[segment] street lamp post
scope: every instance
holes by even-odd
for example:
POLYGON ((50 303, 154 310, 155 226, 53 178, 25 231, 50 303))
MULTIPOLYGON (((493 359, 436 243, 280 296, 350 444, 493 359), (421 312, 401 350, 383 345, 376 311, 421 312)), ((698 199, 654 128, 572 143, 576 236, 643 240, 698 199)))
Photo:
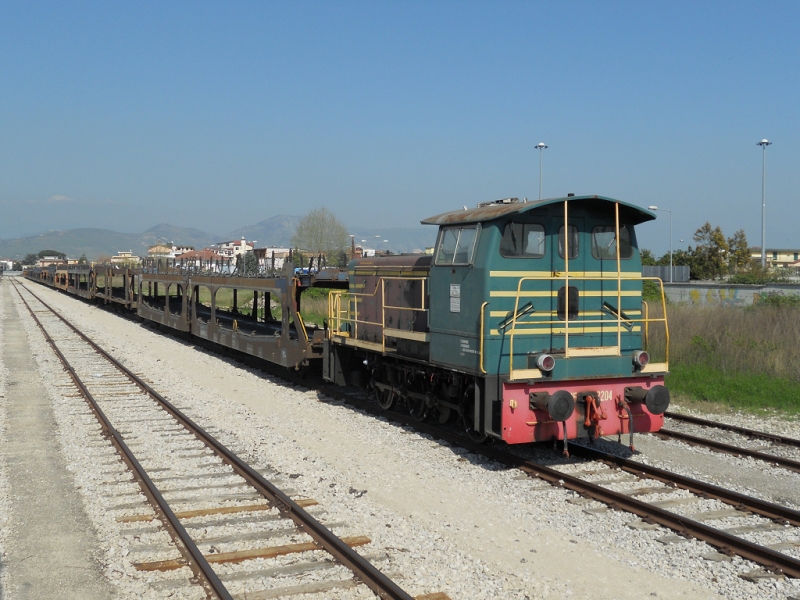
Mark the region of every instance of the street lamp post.
POLYGON ((762 154, 762 214, 761 261, 762 269, 766 269, 766 253, 765 230, 766 232, 765 223, 765 182, 766 160, 766 147, 772 143, 766 139, 762 139, 757 145, 761 146, 763 151, 762 154))
POLYGON ((540 152, 540 156, 539 189, 539 200, 543 199, 542 198, 542 153, 544 149, 549 147, 542 142, 540 142, 536 147, 540 152))
POLYGON ((673 239, 672 230, 672 210, 660 209, 656 206, 649 206, 648 209, 652 210, 664 212, 668 212, 670 219, 670 279, 670 283, 673 283, 673 254, 672 237, 673 239))

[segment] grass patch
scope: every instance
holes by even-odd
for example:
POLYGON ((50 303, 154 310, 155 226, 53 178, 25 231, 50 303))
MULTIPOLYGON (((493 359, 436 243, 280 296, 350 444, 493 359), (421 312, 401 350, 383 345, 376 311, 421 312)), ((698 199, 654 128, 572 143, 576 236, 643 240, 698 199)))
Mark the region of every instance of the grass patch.
POLYGON ((800 382, 762 373, 726 372, 704 363, 689 364, 679 362, 670 364, 670 373, 667 377, 666 383, 671 392, 678 396, 685 396, 694 401, 719 403, 727 407, 757 413, 774 410, 779 410, 789 414, 800 415, 800 382))
POLYGON ((304 322, 307 324, 314 323, 321 327, 323 323, 328 317, 328 298, 330 293, 335 290, 329 288, 314 287, 304 290, 301 295, 300 308, 300 312, 304 322))

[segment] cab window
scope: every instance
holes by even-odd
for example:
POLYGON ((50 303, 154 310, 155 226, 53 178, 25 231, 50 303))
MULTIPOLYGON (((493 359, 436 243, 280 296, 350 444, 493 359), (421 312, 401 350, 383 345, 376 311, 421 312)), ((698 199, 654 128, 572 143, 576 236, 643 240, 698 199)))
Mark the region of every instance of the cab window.
POLYGON ((542 258, 545 254, 545 231, 543 226, 539 224, 515 223, 506 223, 500 246, 500 252, 503 257, 518 258, 542 258))
MULTIPOLYGON (((567 229, 568 233, 567 243, 569 252, 569 259, 576 259, 579 253, 579 242, 578 231, 575 226, 570 225, 567 229)), ((560 258, 564 258, 565 232, 563 224, 559 229, 558 248, 560 258)))
POLYGON ((436 265, 445 265, 472 264, 474 251, 477 238, 478 226, 464 227, 454 227, 444 228, 440 234, 436 256, 436 265))
MULTIPOLYGON (((597 259, 605 259, 616 260, 616 256, 617 248, 615 227, 611 226, 599 226, 592 229, 592 256, 597 259)), ((620 259, 630 259, 633 253, 629 229, 623 225, 620 229, 620 259)))

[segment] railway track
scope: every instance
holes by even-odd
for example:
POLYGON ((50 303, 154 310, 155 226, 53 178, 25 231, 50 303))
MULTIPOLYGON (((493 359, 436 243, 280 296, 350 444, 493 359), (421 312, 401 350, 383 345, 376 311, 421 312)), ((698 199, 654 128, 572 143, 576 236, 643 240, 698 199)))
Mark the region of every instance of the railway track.
MULTIPOLYGON (((114 496, 115 504, 110 507, 122 532, 150 542, 132 546, 142 559, 130 558, 138 572, 154 574, 150 578, 156 589, 172 589, 200 584, 209 598, 270 598, 353 589, 356 596, 365 586, 380 598, 410 600, 411 596, 353 548, 369 544, 370 539, 362 535, 337 536, 305 509, 317 503, 311 498, 292 499, 292 490, 282 490, 228 449, 134 373, 93 342, 28 289, 15 283, 16 291, 61 362, 78 394, 86 400, 101 426, 102 433, 128 467, 135 485, 114 496), (304 562, 265 568, 264 560, 291 555, 303 556, 304 562), (294 581, 290 578, 314 572, 314 583, 294 581), (268 574, 274 576, 269 585, 254 589, 268 574), (168 537, 157 534, 166 530, 168 537)), ((446 600, 446 594, 428 594, 417 600, 446 600)), ((345 524, 336 524, 337 529, 347 529, 345 524)))
POLYGON ((800 473, 800 460, 790 457, 762 451, 763 450, 791 451, 795 448, 800 448, 800 440, 771 434, 759 431, 685 415, 668 412, 667 417, 681 423, 703 428, 703 431, 714 430, 719 430, 728 432, 751 439, 759 440, 770 443, 767 448, 758 449, 748 448, 712 439, 706 435, 702 436, 670 429, 662 429, 653 435, 666 439, 677 440, 688 444, 739 457, 747 457, 766 462, 776 466, 800 473))
POLYGON ((683 540, 698 538, 719 551, 708 556, 710 560, 724 560, 730 556, 740 556, 761 567, 742 574, 744 578, 756 581, 763 578, 786 576, 800 579, 800 512, 726 489, 618 457, 578 444, 570 444, 571 453, 592 462, 549 467, 497 447, 475 444, 454 431, 418 421, 402 413, 385 413, 375 402, 361 394, 329 386, 321 386, 327 395, 346 402, 370 413, 379 415, 510 467, 518 468, 528 475, 553 485, 575 491, 575 502, 590 514, 597 514, 609 509, 626 511, 641 518, 630 523, 631 528, 644 529, 666 528, 678 535, 665 535, 660 539, 665 543, 679 543, 683 540))
MULTIPOLYGON (((582 497, 579 501, 591 515, 610 509, 626 511, 639 517, 631 526, 642 529, 665 527, 679 535, 664 536, 663 543, 674 543, 693 538, 701 540, 717 549, 719 553, 708 558, 722 560, 727 556, 740 556, 762 567, 742 575, 752 580, 784 575, 800 579, 800 512, 681 475, 625 459, 580 444, 570 443, 570 453, 593 462, 557 467, 546 466, 500 447, 477 444, 450 430, 427 423, 420 423, 411 417, 392 412, 388 418, 510 467, 517 468, 530 476, 573 491, 582 497), (762 534, 775 536, 778 532, 782 539, 761 544, 750 540, 762 534), (699 504, 703 510, 685 509, 699 504), (720 527, 710 526, 708 522, 722 523, 720 527), (621 483, 625 489, 615 490, 621 483)), ((370 412, 381 414, 376 402, 341 394, 345 399, 370 412)), ((332 395, 338 392, 334 389, 325 392, 332 395)))

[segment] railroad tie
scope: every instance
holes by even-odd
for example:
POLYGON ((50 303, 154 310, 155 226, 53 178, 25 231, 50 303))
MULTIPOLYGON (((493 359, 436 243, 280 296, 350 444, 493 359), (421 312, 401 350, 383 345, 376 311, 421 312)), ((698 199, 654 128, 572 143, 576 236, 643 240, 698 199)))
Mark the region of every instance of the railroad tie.
MULTIPOLYGON (((318 551, 323 549, 313 541, 293 544, 236 551, 205 555, 205 559, 211 564, 228 563, 235 563, 258 558, 272 558, 289 554, 311 551, 318 551)), ((140 571, 167 571, 179 569, 187 565, 184 559, 172 559, 168 560, 140 563, 134 563, 135 568, 140 571)), ((351 547, 356 547, 370 543, 371 539, 365 536, 354 536, 341 538, 344 543, 351 547)))

